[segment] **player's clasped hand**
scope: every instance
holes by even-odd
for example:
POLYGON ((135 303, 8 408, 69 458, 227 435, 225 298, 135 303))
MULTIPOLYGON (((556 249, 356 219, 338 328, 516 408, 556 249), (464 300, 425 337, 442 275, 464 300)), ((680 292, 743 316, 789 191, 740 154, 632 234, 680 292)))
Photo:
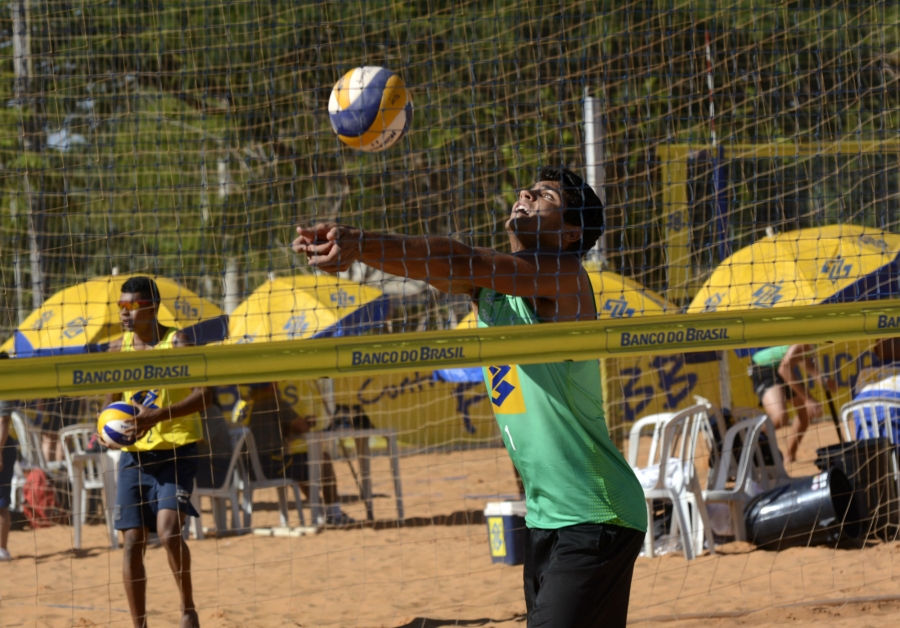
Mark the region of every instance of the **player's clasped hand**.
POLYGON ((140 406, 140 410, 133 420, 128 422, 133 424, 132 426, 123 431, 125 435, 139 440, 160 421, 159 411, 145 406, 140 406))
POLYGON ((348 269, 354 261, 360 260, 362 253, 362 231, 333 223, 319 223, 311 228, 297 227, 298 236, 291 245, 295 252, 307 254, 309 264, 327 272, 340 272, 348 269))

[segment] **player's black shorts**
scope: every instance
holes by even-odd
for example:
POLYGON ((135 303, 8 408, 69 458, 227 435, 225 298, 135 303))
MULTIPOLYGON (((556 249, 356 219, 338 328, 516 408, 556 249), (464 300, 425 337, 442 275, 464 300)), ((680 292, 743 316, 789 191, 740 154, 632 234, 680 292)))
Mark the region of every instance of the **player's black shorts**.
POLYGON ((777 386, 781 386, 784 392, 786 401, 793 399, 793 390, 780 375, 776 366, 767 366, 751 365, 750 372, 754 390, 762 406, 764 393, 770 388, 777 386))
POLYGON ((152 532, 157 532, 157 516, 160 510, 168 509, 182 512, 195 517, 200 516, 190 502, 198 467, 198 447, 195 442, 169 450, 160 450, 129 452, 122 452, 119 460, 115 519, 115 530, 146 528, 152 532))
POLYGON ((645 532, 609 524, 583 524, 554 530, 528 529, 526 535, 524 578, 528 628, 622 628, 626 626, 630 592, 634 565, 644 541, 645 532))

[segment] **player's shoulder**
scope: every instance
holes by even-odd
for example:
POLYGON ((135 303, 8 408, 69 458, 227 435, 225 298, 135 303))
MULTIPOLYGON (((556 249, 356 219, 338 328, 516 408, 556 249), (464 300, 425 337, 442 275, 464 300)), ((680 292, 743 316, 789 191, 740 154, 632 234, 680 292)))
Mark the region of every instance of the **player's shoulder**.
POLYGON ((108 348, 108 352, 120 352, 122 349, 124 338, 121 337, 117 339, 110 342, 108 348))

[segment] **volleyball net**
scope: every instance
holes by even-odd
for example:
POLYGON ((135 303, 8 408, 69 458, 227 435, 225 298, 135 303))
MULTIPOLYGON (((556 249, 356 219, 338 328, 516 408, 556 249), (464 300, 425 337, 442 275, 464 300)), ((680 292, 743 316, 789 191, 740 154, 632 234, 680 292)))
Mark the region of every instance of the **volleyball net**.
MULTIPOLYGON (((705 403, 717 435, 699 446, 694 461, 704 483, 711 479, 729 427, 761 413, 759 349, 800 344, 816 359, 794 361, 791 381, 808 393, 810 407, 784 400, 790 418, 807 409, 815 416, 786 477, 818 477, 851 455, 835 451, 859 435, 853 419, 836 431, 842 409, 858 395, 890 392, 892 338, 900 327, 900 142, 897 133, 900 2, 890 0, 825 7, 813 2, 575 2, 539 7, 521 0, 400 2, 396 1, 71 4, 47 0, 11 0, 0 18, 0 341, 0 398, 19 400, 20 429, 35 435, 32 452, 51 446, 41 433, 94 420, 106 394, 137 388, 209 386, 228 427, 251 426, 254 406, 318 417, 312 429, 333 464, 341 507, 359 526, 282 539, 216 532, 222 512, 201 501, 209 542, 196 542, 203 621, 299 621, 313 625, 417 625, 414 620, 510 620, 524 612, 517 569, 491 563, 484 504, 516 500, 520 493, 491 409, 498 392, 478 367, 598 359, 605 416, 612 438, 625 453, 635 421, 705 403), (472 246, 510 250, 505 225, 519 189, 533 185, 541 165, 566 166, 583 176, 602 201, 605 229, 586 259, 598 320, 478 329, 469 299, 358 263, 336 276, 318 273, 290 248, 297 226, 329 221, 398 235, 445 235, 472 246), (329 120, 329 100, 336 81, 359 66, 382 66, 403 78, 414 110, 407 133, 388 150, 368 154, 341 144, 329 120), (122 338, 118 301, 129 278, 155 278, 162 325, 179 328, 196 347, 135 355, 106 351, 122 338), (400 472, 394 470, 390 436, 398 439, 400 472), (75 400, 69 419, 56 401, 75 400), (393 493, 399 476, 406 512, 393 493)), ((857 534, 845 534, 846 504, 823 536, 799 541, 783 529, 779 554, 740 543, 719 509, 714 525, 719 554, 688 562, 646 557, 638 563, 632 611, 646 619, 754 613, 775 622, 785 605, 890 595, 896 561, 886 542, 898 525, 895 460, 880 450, 865 454, 882 490, 865 505, 887 513, 857 534)), ((113 622, 126 603, 108 567, 103 525, 85 525, 85 555, 73 554, 68 525, 42 530, 27 527, 9 542, 24 582, 63 560, 68 574, 43 590, 7 585, 1 604, 17 617, 113 622)), ((299 531, 297 511, 281 526, 274 489, 264 489, 250 529, 299 531)), ((657 504, 656 551, 685 553, 669 510, 657 504)), ((163 598, 168 569, 160 562, 151 582, 150 606, 163 598)), ((67 492, 69 470, 62 460, 44 460, 67 492)), ((19 457, 17 491, 35 459, 19 457)), ((788 459, 789 427, 776 434, 777 446, 788 459)))

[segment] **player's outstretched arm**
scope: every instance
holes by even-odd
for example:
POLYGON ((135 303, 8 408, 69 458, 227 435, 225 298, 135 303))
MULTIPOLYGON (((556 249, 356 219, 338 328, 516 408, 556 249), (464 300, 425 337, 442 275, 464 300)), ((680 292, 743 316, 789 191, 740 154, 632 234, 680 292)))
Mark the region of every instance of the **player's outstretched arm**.
POLYGON ((311 265, 328 272, 339 272, 347 269, 356 260, 391 274, 425 281, 439 289, 449 292, 470 292, 476 288, 487 288, 515 296, 552 299, 580 294, 582 287, 580 279, 582 270, 580 259, 571 253, 525 251, 513 254, 502 253, 489 249, 471 247, 445 236, 404 236, 360 230, 333 223, 322 223, 310 228, 298 227, 299 236, 293 243, 293 250, 307 255, 311 265))

